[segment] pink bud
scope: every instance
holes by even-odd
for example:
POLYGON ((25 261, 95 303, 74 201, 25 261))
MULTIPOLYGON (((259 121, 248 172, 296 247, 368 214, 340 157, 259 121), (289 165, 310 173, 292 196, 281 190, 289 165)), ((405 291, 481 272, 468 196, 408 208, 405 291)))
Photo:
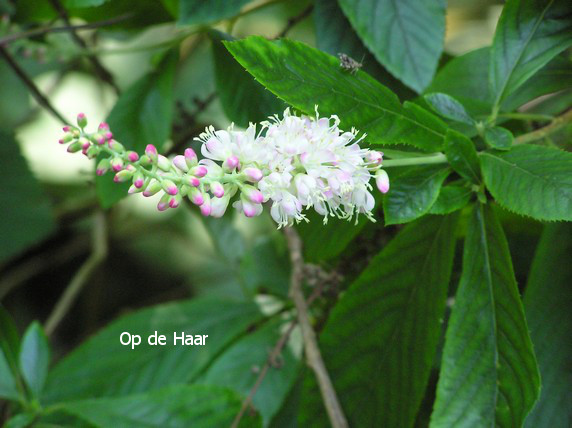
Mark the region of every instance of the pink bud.
POLYGON ((233 170, 238 167, 240 162, 239 161, 238 157, 232 155, 224 161, 223 166, 230 170, 233 170))
POLYGON ((65 144, 67 143, 63 140, 65 139, 59 139, 58 142, 60 144, 65 144))
POLYGON ((189 168, 195 166, 197 163, 197 156, 193 149, 191 148, 186 148, 184 152, 184 157, 186 161, 189 168))
POLYGON ((182 155, 178 155, 173 158, 172 164, 180 170, 186 173, 189 169, 189 167, 186 160, 186 157, 182 155))
POLYGON ((210 189, 215 197, 220 198, 224 196, 224 188, 221 183, 217 182, 212 182, 210 185, 210 189))
POLYGON ((71 153, 75 153, 81 150, 82 150, 82 145, 80 142, 76 141, 68 146, 67 151, 67 152, 71 153))
POLYGON ((87 119, 85 114, 83 113, 79 113, 77 116, 77 123, 80 128, 84 128, 87 124, 87 119))
POLYGON ((242 188, 242 192, 246 199, 254 203, 259 204, 263 202, 264 198, 262 194, 259 190, 252 186, 248 185, 244 185, 242 188))
POLYGON ((170 195, 175 195, 178 193, 178 189, 176 185, 170 180, 163 180, 162 185, 163 188, 166 193, 170 195))
POLYGON ((136 152, 130 151, 127 154, 128 160, 131 162, 136 162, 138 159, 139 161, 139 156, 136 152))
POLYGON ((188 179, 188 184, 193 187, 198 187, 200 184, 200 180, 197 178, 193 176, 189 176, 188 179))
POLYGON ((210 215, 212 210, 211 207, 211 200, 209 195, 205 193, 204 201, 200 206, 200 210, 202 215, 204 216, 208 216, 210 215))
POLYGON ((105 122, 101 122, 98 127, 98 130, 108 130, 110 129, 108 124, 105 122))
POLYGON ((204 166, 202 164, 191 169, 190 173, 195 176, 199 178, 201 178, 205 176, 208 172, 207 168, 204 166))
POLYGON ((166 194, 164 194, 161 198, 157 206, 157 209, 160 211, 164 211, 169 208, 169 202, 170 196, 166 194))
POLYGON ((150 144, 146 146, 145 153, 151 160, 156 161, 157 161, 158 152, 154 145, 150 144))
POLYGON ((110 168, 111 167, 109 159, 105 158, 107 159, 102 159, 98 164, 96 169, 96 173, 99 177, 100 176, 104 175, 110 168))
POLYGON ((204 202, 204 197, 202 193, 199 189, 195 188, 191 188, 190 192, 189 193, 189 197, 192 203, 199 206, 203 204, 204 202))
POLYGON ((172 208, 177 208, 180 204, 181 200, 180 196, 176 195, 178 196, 173 196, 170 198, 169 199, 169 207, 172 208))
POLYGON ((172 164, 171 163, 166 157, 162 155, 158 155, 157 158, 157 164, 159 168, 160 169, 165 172, 167 172, 171 171, 172 164))
POLYGON ((242 202, 242 208, 245 215, 245 216, 250 218, 259 215, 262 211, 262 206, 259 204, 253 203, 249 201, 243 199, 242 202))
POLYGON ((371 150, 366 155, 366 160, 368 163, 372 163, 378 165, 382 163, 383 157, 383 152, 382 152, 371 150))
POLYGON ((120 157, 116 157, 112 159, 111 164, 112 169, 116 172, 121 171, 123 168, 123 161, 120 157))
POLYGON ((162 188, 161 184, 157 181, 152 181, 148 187, 143 192, 143 196, 148 197, 152 196, 159 192, 162 188))
POLYGON ((143 187, 144 183, 144 177, 142 173, 140 172, 138 172, 134 174, 133 184, 137 189, 141 189, 143 187))
POLYGON ((375 173, 376 184, 381 193, 387 193, 389 190, 390 186, 389 179, 388 175, 385 170, 380 169, 375 173))
POLYGON ((112 139, 113 138, 113 134, 110 132, 106 132, 104 135, 104 136, 108 141, 112 139))
POLYGON ((243 170, 244 173, 250 182, 257 182, 261 180, 263 176, 262 172, 260 169, 252 167, 248 167, 243 170))
POLYGON ((63 132, 70 132, 71 128, 71 127, 67 125, 62 128, 63 132))

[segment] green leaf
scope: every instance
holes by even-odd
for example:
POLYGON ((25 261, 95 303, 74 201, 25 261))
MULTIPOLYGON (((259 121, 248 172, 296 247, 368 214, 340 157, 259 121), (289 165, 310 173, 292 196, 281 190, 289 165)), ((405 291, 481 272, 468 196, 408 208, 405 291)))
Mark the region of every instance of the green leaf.
POLYGON ((22 413, 17 415, 16 415, 9 420, 2 428, 26 428, 32 425, 37 416, 31 413, 22 413))
POLYGON ((572 220, 572 153, 565 152, 558 149, 532 145, 515 146, 510 152, 484 152, 480 155, 483 176, 486 186, 496 200, 504 207, 518 214, 527 215, 539 220, 572 220))
POLYGON ((461 103, 449 95, 442 93, 432 93, 424 95, 424 98, 435 111, 442 116, 448 119, 466 124, 473 125, 475 122, 467 112, 461 103))
POLYGON ((446 126, 443 122, 431 113, 415 105, 402 106, 396 96, 388 89, 361 71, 354 74, 341 69, 337 58, 310 47, 302 43, 284 39, 272 42, 258 36, 253 36, 234 42, 225 42, 225 46, 237 60, 261 83, 269 90, 288 103, 307 114, 314 115, 314 109, 317 104, 321 115, 339 115, 343 129, 350 129, 354 127, 368 134, 368 141, 373 144, 410 144, 428 152, 437 151, 441 148, 446 126))
POLYGON ((566 427, 572 418, 572 405, 570 391, 572 376, 570 369, 570 361, 572 361, 572 345, 569 334, 572 329, 572 294, 569 289, 572 282, 572 223, 547 224, 541 238, 532 265, 524 298, 524 304, 531 337, 537 356, 542 382, 542 387, 539 400, 525 421, 525 428, 545 428, 566 427))
POLYGON ((200 0, 180 0, 179 5, 179 19, 178 23, 182 25, 187 25, 208 24, 220 20, 232 17, 240 12, 241 8, 252 0, 212 0, 208 1, 200 0))
POLYGON ((247 128, 250 122, 260 122, 275 114, 283 112, 287 105, 257 82, 234 59, 222 44, 221 40, 234 40, 231 36, 212 30, 211 33, 217 90, 226 116, 240 127, 247 128))
POLYGON ((28 169, 26 162, 20 153, 18 145, 12 136, 0 130, 0 158, 11 161, 4 162, 0 172, 0 203, 2 207, 0 219, 4 226, 0 230, 0 240, 3 244, 0 248, 0 261, 4 261, 9 258, 17 255, 48 237, 55 229, 54 218, 49 201, 39 184, 28 169))
POLYGON ((23 378, 35 397, 39 397, 43 389, 48 374, 48 370, 50 359, 50 351, 48 342, 42 328, 38 322, 33 322, 28 328, 23 336, 19 358, 19 364, 23 378))
POLYGON ((514 138, 511 132, 507 129, 499 126, 494 127, 490 128, 486 128, 484 138, 486 143, 491 147, 500 150, 509 150, 513 144, 514 138))
POLYGON ((9 365, 3 352, 0 350, 0 397, 10 399, 17 400, 19 396, 14 375, 9 365))
MULTIPOLYGON (((366 269, 342 296, 334 308, 320 337, 320 345, 327 368, 350 426, 403 427, 412 426, 424 394, 441 332, 441 325, 453 261, 457 215, 444 217, 427 216, 404 228, 370 263, 366 269)), ((329 426, 314 381, 306 383, 301 426, 321 427, 329 426)))
POLYGON ((20 340, 17 328, 13 319, 4 307, 0 303, 0 352, 3 352, 7 362, 15 375, 19 372, 18 365, 18 358, 20 347, 20 340))
MULTIPOLYGON (((127 149, 142 152, 147 144, 154 144, 160 151, 170 135, 174 109, 174 79, 178 55, 176 51, 170 51, 160 62, 155 70, 143 77, 121 95, 109 115, 107 119, 115 139, 121 142, 127 149)), ((114 183, 112 173, 100 177, 96 177, 96 189, 101 206, 107 209, 127 195, 130 183, 114 183)))
POLYGON ((115 321, 84 343, 56 365, 50 373, 44 398, 47 402, 108 396, 119 396, 153 390, 171 384, 187 383, 197 377, 213 359, 252 324, 262 319, 262 315, 255 303, 218 299, 196 298, 192 300, 160 305, 138 311, 115 321), (207 346, 173 346, 174 332, 192 334, 208 334, 207 346), (141 344, 134 349, 120 344, 120 335, 124 332, 141 335, 141 344), (167 342, 166 346, 150 346, 146 338, 156 331, 166 336, 167 342))
POLYGON ((463 177, 476 184, 480 184, 480 166, 479 161, 475 147, 472 141, 462 134, 453 130, 448 130, 445 139, 445 152, 448 160, 452 168, 463 177))
MULTIPOLYGON (((279 320, 273 320, 236 343, 214 362, 204 375, 199 378, 197 382, 209 385, 215 385, 227 387, 239 393, 245 397, 249 394, 268 358, 269 352, 277 343, 287 325, 279 320)), ((277 413, 296 379, 301 352, 301 344, 298 340, 299 347, 295 345, 294 336, 289 341, 290 345, 283 350, 278 361, 279 366, 270 368, 259 387, 253 399, 254 408, 261 414, 264 424, 268 425, 273 416, 277 413)))
POLYGON ((491 59, 489 65, 489 77, 492 94, 495 100, 495 105, 500 105, 507 95, 513 92, 554 57, 572 44, 572 18, 569 1, 565 0, 532 1, 524 0, 508 0, 504 7, 496 29, 491 50, 491 59))
MULTIPOLYGON (((65 403, 58 405, 62 410, 78 416, 90 423, 102 428, 131 427, 214 427, 230 426, 241 405, 241 398, 234 392, 224 388, 200 385, 177 385, 146 393, 118 398, 104 398, 65 403)), ((246 412, 241 421, 240 427, 261 427, 260 416, 246 412)))
POLYGON ((540 386, 540 379, 513 270, 508 247, 503 231, 490 206, 476 204, 469 222, 463 257, 463 269, 446 335, 436 400, 431 420, 431 428, 458 426, 463 427, 480 427, 484 426, 509 427, 521 427, 525 417, 538 397, 540 386))
POLYGON ((450 173, 450 169, 444 165, 425 165, 427 166, 413 167, 409 168, 401 174, 394 177, 390 177, 390 189, 383 199, 383 207, 386 225, 405 223, 413 220, 426 214, 437 199, 441 187, 443 182, 450 173))
POLYGON ((466 184, 461 181, 459 182, 450 184, 442 187, 442 188, 437 199, 429 211, 430 214, 437 214, 441 215, 448 214, 463 208, 469 203, 473 192, 466 184))
POLYGON ((419 92, 429 84, 437 67, 437 63, 442 51, 445 31, 445 1, 440 0, 436 1, 403 0, 398 2, 391 0, 340 0, 339 4, 353 26, 365 44, 381 63, 393 74, 410 87, 419 92))
POLYGON ((268 237, 265 237, 258 240, 255 244, 252 249, 245 253, 240 262, 240 276, 242 281, 250 291, 258 291, 264 294, 269 293, 287 298, 289 289, 290 273, 289 259, 285 246, 279 246, 278 243, 268 237))
POLYGON ((64 4, 66 8, 77 9, 79 8, 94 7, 100 6, 111 0, 64 0, 64 4))

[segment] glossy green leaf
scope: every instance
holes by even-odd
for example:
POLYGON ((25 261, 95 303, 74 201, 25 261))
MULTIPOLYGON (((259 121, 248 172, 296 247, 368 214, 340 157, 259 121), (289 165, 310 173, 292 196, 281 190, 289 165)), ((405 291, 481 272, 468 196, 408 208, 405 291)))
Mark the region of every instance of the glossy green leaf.
POLYGON ((487 128, 485 131, 484 138, 487 144, 491 147, 500 150, 509 150, 513 144, 514 138, 513 134, 507 129, 499 126, 496 126, 491 128, 487 128))
POLYGON ((3 162, 3 166, 0 171, 0 204, 2 208, 0 215, 0 220, 4 226, 0 230, 0 254, 0 261, 4 261, 9 258, 17 255, 48 237, 55 229, 54 217, 48 199, 37 181, 28 168, 26 162, 20 153, 18 145, 12 136, 0 130, 0 158, 11 161, 3 162))
MULTIPOLYGON (((268 353, 276 344, 289 323, 285 324, 279 320, 273 320, 240 340, 231 347, 209 367, 205 374, 198 379, 198 383, 228 387, 246 397, 250 392, 260 372, 268 358, 268 353)), ((297 347, 295 341, 292 337, 288 346, 283 350, 277 362, 278 366, 270 368, 259 387, 253 399, 253 406, 261 415, 266 426, 280 408, 282 403, 296 379, 301 355, 301 344, 299 339, 297 347)))
MULTIPOLYGON (((441 331, 441 325, 452 266, 455 242, 456 215, 444 217, 427 216, 404 228, 370 263, 366 269, 342 296, 334 308, 320 337, 320 346, 328 370, 350 426, 361 427, 408 427, 412 426, 426 388, 441 331)), ((300 426, 316 427, 329 426, 316 384, 308 381, 304 393, 300 426)))
POLYGON ((18 372, 18 357, 20 349, 20 340, 17 328, 12 318, 5 308, 0 304, 0 350, 4 355, 9 366, 14 374, 18 372))
POLYGON ((340 0, 339 4, 353 26, 365 44, 381 63, 393 74, 410 87, 419 92, 429 84, 437 67, 437 63, 442 51, 445 31, 445 1, 439 0, 435 1, 403 0, 398 2, 390 0, 340 0))
POLYGON ((286 107, 285 103, 263 87, 260 83, 256 82, 232 56, 222 44, 221 40, 233 40, 233 38, 220 32, 211 31, 211 33, 217 90, 221 103, 227 117, 240 127, 247 128, 250 122, 260 122, 277 113, 281 114, 286 107))
POLYGON ((285 245, 280 246, 275 240, 268 237, 265 237, 258 240, 251 249, 244 254, 240 262, 240 276, 242 281, 249 290, 272 294, 286 298, 288 297, 290 278, 290 270, 288 253, 285 245))
POLYGON ((375 58, 364 45, 357 35, 341 9, 337 1, 325 0, 316 0, 314 4, 314 11, 313 15, 315 24, 316 40, 316 46, 321 50, 335 56, 341 53, 345 54, 362 64, 362 69, 381 83, 390 88, 401 98, 413 98, 416 94, 387 71, 387 70, 381 66, 375 58))
POLYGON ((437 151, 441 148, 446 126, 442 121, 431 113, 415 105, 402 106, 395 94, 363 72, 351 73, 340 68, 338 59, 304 44, 286 39, 271 42, 259 36, 251 36, 246 39, 224 43, 234 57, 264 86, 279 97, 296 108, 309 115, 313 115, 316 104, 321 115, 325 116, 334 114, 340 116, 342 129, 350 129, 354 127, 368 134, 367 141, 371 144, 406 144, 413 145, 425 151, 437 151))
POLYGON ((196 298, 192 300, 160 305, 138 311, 115 321, 87 341, 58 363, 50 373, 45 394, 46 401, 55 402, 64 400, 124 395, 148 391, 172 384, 186 383, 197 377, 213 359, 235 339, 246 331, 248 327, 263 318, 255 303, 218 299, 196 298), (174 332, 192 334, 208 334, 207 346, 173 346, 174 332), (120 335, 124 332, 141 335, 141 344, 134 349, 120 344, 120 335), (150 346, 146 338, 156 331, 166 336, 167 346, 150 346))
MULTIPOLYGON (((109 115, 107 119, 115 139, 121 142, 126 148, 142 153, 147 144, 154 144, 160 151, 170 135, 174 111, 174 79, 178 55, 174 50, 165 56, 155 70, 143 77, 121 95, 109 115)), ((96 188, 99 201, 103 208, 108 208, 126 196, 130 183, 114 183, 112 172, 100 177, 96 177, 96 188)))
POLYGON ((467 184, 462 182, 452 183, 442 187, 437 199, 429 211, 430 214, 437 214, 441 215, 448 214, 463 208, 469 203, 473 192, 467 184))
POLYGON ((19 396, 14 375, 11 369, 3 352, 0 349, 0 398, 5 398, 10 399, 17 400, 19 396))
POLYGON ((252 0, 211 0, 207 1, 201 0, 179 0, 179 19, 178 23, 184 25, 208 24, 220 20, 232 17, 240 12, 241 8, 252 0))
POLYGON ((38 322, 33 322, 26 331, 22 339, 21 348, 19 358, 19 364, 22 376, 29 388, 36 397, 39 397, 43 389, 48 374, 48 370, 50 359, 50 350, 48 342, 42 328, 38 322))
POLYGON ((405 223, 416 219, 427 213, 437 198, 443 182, 450 173, 450 169, 444 165, 428 165, 426 166, 412 167, 398 175, 392 177, 391 170, 389 174, 390 180, 390 189, 383 200, 383 207, 386 225, 405 223))
POLYGON ((491 50, 491 58, 489 66, 489 77, 493 98, 498 106, 507 95, 513 92, 554 57, 572 44, 572 17, 570 10, 569 0, 552 0, 540 1, 518 0, 509 0, 504 7, 496 29, 491 50))
MULTIPOLYGON (((171 427, 176 428, 195 427, 223 427, 230 426, 241 405, 241 398, 234 392, 224 388, 200 385, 176 385, 138 395, 132 395, 119 398, 103 398, 64 403, 60 405, 61 409, 77 416, 98 427, 104 428, 129 427, 171 427)), ((241 422, 240 427, 261 427, 260 418, 257 414, 246 412, 241 422)))
POLYGON ((520 427, 536 400, 540 389, 540 379, 524 313, 513 271, 508 245, 502 229, 490 206, 475 205, 469 222, 463 257, 463 270, 447 330, 435 403, 430 426, 434 428, 455 426, 464 427, 520 427))
POLYGON ((532 265, 524 298, 524 304, 531 337, 537 357, 542 381, 542 387, 539 400, 525 421, 525 428, 545 428, 566 427, 572 418, 572 396, 569 389, 572 384, 572 373, 569 368, 572 360, 572 344, 569 333, 572 329, 572 294, 569 289, 572 282, 572 223, 557 223, 546 226, 537 249, 532 265))
POLYGON ((435 111, 442 116, 448 119, 467 124, 472 125, 476 122, 470 116, 461 103, 453 97, 443 93, 429 93, 424 96, 424 98, 435 111))
POLYGON ((445 152, 448 160, 452 168, 463 177, 476 184, 479 184, 480 180, 480 166, 479 161, 475 147, 472 141, 461 133, 448 129, 445 140, 445 152))
POLYGON ((496 200, 504 207, 518 214, 527 215, 540 220, 572 220, 572 154, 558 149, 533 145, 520 145, 507 152, 483 152, 480 157, 484 181, 488 189, 496 200))

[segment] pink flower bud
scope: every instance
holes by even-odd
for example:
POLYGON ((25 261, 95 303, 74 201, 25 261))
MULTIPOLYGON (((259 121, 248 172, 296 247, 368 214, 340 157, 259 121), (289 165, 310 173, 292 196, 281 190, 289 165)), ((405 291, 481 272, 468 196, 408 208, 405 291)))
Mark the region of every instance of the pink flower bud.
POLYGON ((123 153, 125 150, 124 146, 118 142, 114 140, 112 140, 108 142, 108 147, 112 150, 119 153, 123 153))
POLYGON ((144 183, 144 177, 143 173, 139 172, 138 172, 134 174, 133 180, 133 184, 137 189, 141 189, 143 187, 144 183))
POLYGON ((122 170, 124 165, 123 160, 119 157, 114 157, 111 161, 111 166, 114 171, 117 172, 122 170))
POLYGON ((242 209, 246 217, 250 217, 248 218, 254 217, 258 215, 262 212, 262 205, 255 203, 253 203, 243 198, 241 198, 242 205, 242 209))
POLYGON ((177 208, 180 204, 182 200, 181 196, 180 195, 176 195, 169 198, 169 207, 172 208, 177 208))
POLYGON ((134 172, 128 169, 123 169, 115 174, 114 179, 115 182, 123 183, 132 178, 134 172))
POLYGON ((150 144, 146 146, 145 153, 151 160, 151 161, 156 162, 157 160, 158 154, 157 150, 154 145, 150 144))
POLYGON ((169 203, 170 195, 166 194, 164 194, 161 198, 157 206, 157 209, 160 211, 164 211, 169 208, 169 203))
POLYGON ((127 153, 127 157, 129 161, 130 162, 134 163, 135 162, 138 160, 139 160, 139 156, 136 152, 132 151, 128 151, 127 153))
POLYGON ((224 161, 223 166, 225 168, 232 171, 238 167, 240 163, 238 157, 237 157, 233 155, 229 157, 224 161))
POLYGON ((90 159, 94 159, 95 158, 99 155, 100 151, 100 149, 96 146, 90 145, 86 152, 86 156, 90 159))
POLYGON ((249 181, 253 182, 257 182, 261 180, 263 176, 262 172, 260 169, 253 167, 248 167, 243 170, 244 173, 249 181))
POLYGON ((104 136, 108 141, 112 139, 113 138, 113 134, 109 131, 104 133, 104 136))
POLYGON ((383 152, 381 152, 372 150, 367 153, 365 158, 368 163, 373 163, 371 164, 379 165, 382 163, 383 157, 383 152))
POLYGON ((96 168, 96 173, 99 177, 105 174, 111 168, 110 161, 107 157, 106 159, 102 159, 98 164, 96 168))
POLYGON ((186 148, 184 152, 184 157, 186 161, 189 168, 196 166, 198 162, 197 156, 193 149, 191 148, 186 148))
POLYGON ((137 188, 135 185, 131 185, 128 191, 129 194, 133 194, 141 192, 142 190, 141 188, 137 188))
POLYGON ((65 133, 63 137, 59 140, 60 144, 63 144, 71 142, 74 138, 73 134, 68 132, 69 133, 65 133))
POLYGON ((189 193, 189 197, 192 203, 199 206, 203 204, 204 202, 204 197, 201 191, 197 188, 194 187, 190 189, 189 193))
POLYGON ((102 130, 106 131, 110 129, 108 124, 105 122, 101 122, 98 127, 98 130, 102 130))
POLYGON ((206 167, 202 165, 198 165, 190 170, 190 173, 195 176, 199 178, 201 178, 207 175, 208 171, 206 167))
POLYGON ((68 146, 67 151, 67 152, 71 153, 75 153, 81 150, 82 150, 82 144, 78 141, 76 141, 68 146))
POLYGON ((77 116, 77 123, 80 128, 84 128, 87 124, 87 119, 84 113, 79 113, 77 116))
POLYGON ((167 172, 171 171, 171 163, 166 157, 162 155, 158 155, 157 158, 157 164, 159 168, 160 169, 165 172, 167 172))
POLYGON ((211 199, 209 195, 205 193, 204 198, 204 202, 200 206, 200 210, 202 215, 204 216, 208 216, 210 215, 212 210, 211 207, 211 199))
POLYGON ((241 190, 242 190, 242 194, 246 197, 246 199, 252 202, 253 203, 259 204, 263 202, 264 198, 262 194, 259 190, 252 186, 248 185, 244 185, 241 190))
POLYGON ((155 180, 153 180, 147 187, 143 192, 143 196, 148 197, 152 196, 159 192, 162 188, 161 183, 155 180))
POLYGON ((376 172, 375 176, 376 184, 381 193, 387 193, 389 190, 390 186, 389 179, 388 175, 385 170, 380 169, 376 172))
POLYGON ((178 189, 175 183, 170 180, 163 180, 162 183, 163 190, 168 194, 171 195, 175 195, 178 193, 178 189))
POLYGON ((196 177, 192 176, 188 176, 187 181, 189 186, 196 187, 198 187, 200 184, 200 180, 196 177))
POLYGON ((210 189, 214 196, 218 198, 220 198, 224 196, 224 188, 221 183, 215 181, 210 184, 210 189))
POLYGON ((66 132, 70 132, 71 128, 69 125, 67 125, 62 128, 63 132, 68 133, 66 132))
POLYGON ((185 156, 181 155, 178 155, 174 157, 172 162, 174 166, 183 172, 187 172, 189 169, 185 156))
POLYGON ((152 160, 145 154, 139 158, 139 161, 140 165, 147 166, 151 164, 152 164, 152 160))
POLYGON ((103 135, 99 133, 96 133, 91 137, 94 142, 100 145, 101 145, 105 144, 106 140, 104 136, 103 135))

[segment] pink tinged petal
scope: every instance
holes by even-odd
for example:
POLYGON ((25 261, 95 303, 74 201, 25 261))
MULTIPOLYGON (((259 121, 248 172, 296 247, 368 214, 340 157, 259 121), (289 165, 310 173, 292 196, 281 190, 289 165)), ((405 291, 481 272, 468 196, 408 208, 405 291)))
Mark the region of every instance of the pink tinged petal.
POLYGON ((204 201, 200 206, 200 210, 202 215, 204 216, 208 216, 210 215, 212 210, 211 207, 211 199, 209 195, 205 193, 204 197, 204 201))
POLYGON ((244 213, 246 217, 254 217, 258 215, 262 212, 262 206, 261 204, 253 203, 249 201, 243 199, 242 202, 242 208, 244 213))
POLYGON ((224 188, 221 183, 217 182, 213 182, 212 184, 211 182, 210 188, 212 192, 215 197, 220 198, 224 196, 224 188))
POLYGON ((260 169, 252 167, 248 167, 243 170, 244 173, 250 182, 257 182, 261 180, 263 177, 262 171, 260 169))
POLYGON ((189 168, 187 164, 185 156, 181 155, 176 155, 178 156, 175 156, 172 162, 178 169, 184 172, 188 172, 189 168))
POLYGON ((385 170, 380 169, 375 173, 376 184, 381 193, 387 193, 389 190, 390 186, 389 179, 388 175, 385 170))
POLYGON ((264 197, 263 195, 259 190, 252 186, 247 185, 243 185, 242 192, 246 199, 254 203, 260 204, 264 201, 264 197))
POLYGON ((213 217, 219 218, 223 216, 226 211, 227 208, 230 200, 230 196, 225 196, 221 198, 216 198, 211 200, 211 214, 209 214, 213 217))

